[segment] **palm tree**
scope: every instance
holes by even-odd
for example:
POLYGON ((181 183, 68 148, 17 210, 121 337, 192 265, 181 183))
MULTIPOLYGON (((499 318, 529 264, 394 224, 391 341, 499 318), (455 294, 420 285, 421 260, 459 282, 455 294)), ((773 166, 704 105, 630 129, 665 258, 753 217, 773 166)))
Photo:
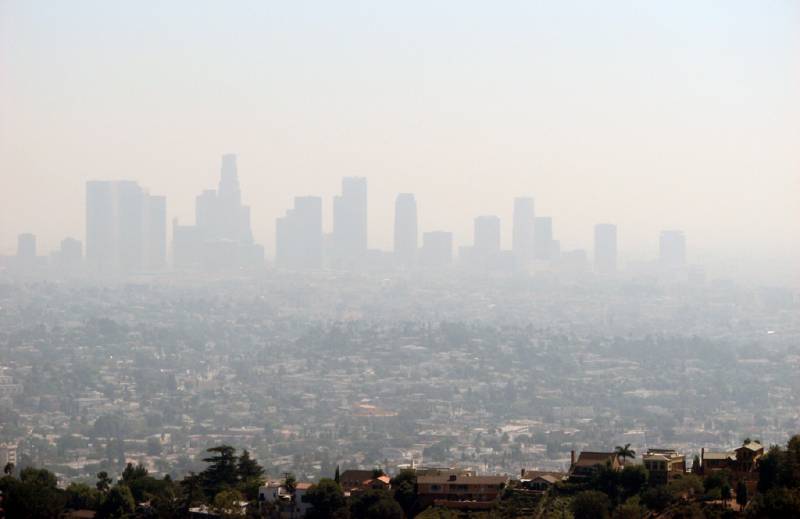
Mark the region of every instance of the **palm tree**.
POLYGON ((631 444, 628 443, 623 446, 615 446, 615 453, 617 458, 622 460, 622 464, 624 465, 627 458, 634 459, 636 454, 635 451, 630 448, 631 444))

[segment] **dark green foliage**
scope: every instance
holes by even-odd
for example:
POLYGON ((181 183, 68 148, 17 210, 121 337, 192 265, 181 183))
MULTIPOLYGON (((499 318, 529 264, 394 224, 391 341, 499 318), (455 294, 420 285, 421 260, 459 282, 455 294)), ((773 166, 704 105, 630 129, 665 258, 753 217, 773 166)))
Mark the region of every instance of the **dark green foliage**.
POLYGON ((123 518, 134 511, 135 507, 135 502, 132 494, 129 488, 123 484, 118 484, 113 487, 105 497, 97 513, 97 519, 114 519, 123 518))
POLYGON ((203 484, 203 478, 200 474, 190 473, 179 484, 182 496, 181 501, 181 506, 182 510, 187 511, 191 507, 204 502, 205 498, 205 494, 203 484))
POLYGON ((346 503, 343 492, 339 484, 334 480, 323 477, 317 484, 312 486, 306 494, 305 498, 313 507, 306 516, 310 519, 323 519, 332 517, 339 511, 346 508, 346 503))
POLYGON ((416 490, 416 473, 412 470, 403 470, 395 476, 391 482, 392 488, 394 492, 394 498, 402 508, 407 517, 411 517, 413 512, 417 497, 416 490))
POLYGON ((109 490, 113 480, 109 477, 107 472, 102 471, 97 474, 97 480, 96 487, 98 491, 102 492, 106 492, 109 490))
POLYGON ((213 455, 203 459, 204 462, 209 463, 208 467, 200 473, 205 494, 208 500, 212 499, 223 490, 234 488, 238 482, 238 460, 233 447, 226 445, 217 446, 206 450, 213 455))
POLYGON ((621 488, 622 499, 626 499, 639 494, 644 488, 648 479, 648 471, 641 465, 625 466, 619 474, 619 484, 621 488))
POLYGON ((646 515, 647 511, 636 502, 626 502, 615 509, 612 515, 612 519, 641 519, 646 515))
POLYGON ((776 446, 772 447, 764 457, 760 460, 759 473, 760 478, 758 487, 759 493, 748 508, 748 517, 758 518, 781 517, 800 517, 800 435, 795 435, 788 441, 786 449, 782 449, 776 446))
POLYGON ((66 507, 73 510, 86 509, 94 510, 99 506, 101 498, 101 494, 97 489, 82 483, 71 483, 66 490, 66 507))
POLYGON ((800 518, 800 494, 795 490, 793 491, 787 488, 773 488, 763 495, 759 495, 755 500, 748 513, 748 517, 761 519, 780 518, 800 518))
POLYGON ((247 500, 255 500, 258 495, 258 487, 262 484, 263 480, 264 469, 258 463, 255 459, 251 458, 248 451, 244 450, 238 460, 238 468, 239 488, 247 500))
POLYGON ((615 446, 615 452, 618 458, 622 458, 621 459, 623 463, 629 458, 633 459, 636 455, 635 451, 630 448, 632 444, 628 443, 623 446, 615 446))
POLYGON ((295 476, 291 473, 286 473, 284 478, 283 485, 289 493, 293 493, 295 490, 297 481, 295 476))
POLYGON ((747 504, 748 500, 748 494, 747 487, 744 481, 740 481, 737 485, 736 492, 736 500, 737 504, 743 507, 747 504))
POLYGON ((67 496, 65 492, 56 488, 56 479, 54 475, 43 469, 26 469, 21 472, 26 476, 25 480, 14 478, 10 476, 4 476, 0 482, 0 490, 3 494, 3 508, 7 517, 12 518, 17 517, 35 519, 56 519, 66 506, 67 496))
POLYGON ((670 491, 666 486, 657 486, 648 489, 642 494, 641 501, 650 509, 657 512, 660 512, 667 508, 675 499, 674 495, 670 491))
POLYGON ((605 493, 594 490, 589 490, 577 494, 573 499, 571 505, 571 510, 575 519, 604 519, 609 517, 609 512, 611 505, 609 498, 605 493))
POLYGON ((723 487, 727 487, 730 488, 731 475, 729 471, 725 470, 721 470, 713 473, 706 476, 703 482, 704 489, 708 493, 715 489, 720 489, 720 493, 723 487))
POLYGON ((350 508, 351 516, 355 519, 403 519, 403 510, 387 491, 383 490, 368 490, 352 498, 350 508))
POLYGON ((56 488, 57 484, 57 479, 54 474, 45 469, 38 469, 29 467, 24 469, 20 473, 20 480, 24 483, 45 487, 56 488))

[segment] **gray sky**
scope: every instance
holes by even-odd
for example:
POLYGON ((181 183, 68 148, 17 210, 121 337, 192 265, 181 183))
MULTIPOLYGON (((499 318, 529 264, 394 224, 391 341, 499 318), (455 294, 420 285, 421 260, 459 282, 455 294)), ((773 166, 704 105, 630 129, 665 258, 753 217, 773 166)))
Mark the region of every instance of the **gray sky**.
POLYGON ((800 7, 798 1, 518 1, 291 2, 141 1, 137 2, 0 0, 0 253, 13 253, 18 232, 36 233, 44 253, 69 234, 83 240, 84 182, 88 179, 131 178, 168 199, 169 216, 191 223, 195 194, 216 185, 221 153, 237 152, 244 198, 251 205, 255 236, 272 255, 274 223, 297 195, 323 195, 327 229, 330 225, 331 200, 343 175, 367 175, 370 188, 370 246, 389 248, 394 195, 401 190, 417 193, 422 230, 453 229, 458 244, 470 243, 473 216, 497 213, 503 220, 504 246, 509 246, 512 198, 521 195, 535 196, 538 214, 554 216, 556 234, 565 249, 590 247, 593 223, 618 223, 622 253, 628 258, 654 257, 659 229, 680 227, 687 232, 691 260, 726 265, 732 271, 759 266, 790 272, 800 259, 800 7))

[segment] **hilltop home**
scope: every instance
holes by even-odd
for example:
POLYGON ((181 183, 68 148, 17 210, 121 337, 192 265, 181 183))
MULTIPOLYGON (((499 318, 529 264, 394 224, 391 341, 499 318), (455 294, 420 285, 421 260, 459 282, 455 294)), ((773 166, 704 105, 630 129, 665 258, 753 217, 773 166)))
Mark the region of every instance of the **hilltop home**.
POLYGON ((678 478, 686 473, 686 462, 685 455, 677 453, 675 450, 667 449, 649 449, 643 456, 643 463, 649 474, 649 480, 651 484, 663 485, 674 479, 678 478))
POLYGON ((576 461, 575 451, 571 451, 571 463, 568 477, 571 480, 581 480, 589 478, 602 467, 608 465, 614 470, 621 470, 621 465, 618 457, 615 452, 597 452, 585 451, 581 452, 576 461))
POLYGON ((419 476, 417 480, 417 492, 420 502, 425 506, 433 505, 459 509, 490 509, 510 480, 508 476, 467 476, 456 474, 443 474, 439 475, 419 476))

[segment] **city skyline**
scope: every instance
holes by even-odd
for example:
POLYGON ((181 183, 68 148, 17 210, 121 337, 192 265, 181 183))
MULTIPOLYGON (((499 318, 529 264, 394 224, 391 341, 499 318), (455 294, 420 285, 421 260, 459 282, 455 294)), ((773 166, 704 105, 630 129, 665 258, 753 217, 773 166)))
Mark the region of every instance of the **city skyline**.
POLYGON ((132 179, 169 199, 169 220, 192 221, 195 192, 218 183, 217 156, 228 150, 239 153, 240 182, 248 194, 254 239, 273 253, 275 222, 301 193, 322 196, 326 232, 330 232, 331 197, 339 191, 342 176, 366 176, 370 182, 369 244, 388 250, 392 244, 393 200, 398 192, 414 192, 420 209, 419 229, 449 229, 458 245, 471 243, 473 217, 491 213, 501 217, 503 248, 510 248, 513 196, 536 196, 538 213, 553 216, 563 250, 591 247, 595 222, 614 222, 619 226, 621 259, 646 259, 658 253, 657 229, 682 228, 692 240, 691 261, 715 264, 725 273, 795 279, 800 255, 800 199, 797 192, 800 72, 794 64, 800 45, 793 23, 800 14, 792 1, 755 6, 744 2, 681 2, 659 5, 599 4, 579 1, 536 5, 516 1, 489 13, 475 2, 444 3, 415 17, 420 4, 319 6, 269 5, 244 1, 231 9, 208 3, 110 7, 101 3, 51 4, 43 11, 37 2, 5 2, 0 10, 0 64, 3 68, 0 131, 0 254, 13 254, 18 233, 34 232, 41 251, 56 250, 63 236, 82 237, 83 183, 91 179, 132 179))
MULTIPOLYGON (((368 179, 364 177, 342 177, 340 193, 332 197, 331 232, 326 233, 322 196, 295 196, 293 206, 275 221, 275 240, 270 258, 277 267, 359 269, 376 262, 370 251, 389 253, 395 266, 443 267, 457 260, 469 268, 485 270, 527 271, 535 262, 558 262, 602 275, 615 273, 618 268, 618 239, 616 224, 595 224, 592 247, 562 250, 551 216, 536 216, 534 197, 513 198, 510 247, 503 247, 502 219, 494 213, 474 216, 471 244, 455 242, 452 230, 419 230, 419 214, 415 194, 398 192, 395 202, 393 247, 389 249, 371 248, 368 242, 368 179), (509 253, 508 260, 502 261, 501 253, 509 253), (589 257, 594 260, 594 268, 589 268, 589 257)), ((167 235, 167 199, 163 196, 154 196, 134 181, 91 180, 86 183, 86 263, 92 271, 100 275, 163 270, 167 268, 213 270, 237 268, 259 268, 265 265, 264 246, 254 242, 250 225, 250 207, 243 204, 236 153, 222 154, 218 189, 204 189, 195 199, 195 224, 181 224, 177 218, 172 218, 172 235, 167 235)), ((689 263, 685 233, 681 230, 660 230, 658 257, 651 262, 667 269, 685 268, 689 263)), ((50 251, 56 262, 76 263, 83 242, 66 236, 56 250, 50 251)), ((27 232, 17 235, 16 260, 33 262, 37 257, 37 236, 27 232)))

